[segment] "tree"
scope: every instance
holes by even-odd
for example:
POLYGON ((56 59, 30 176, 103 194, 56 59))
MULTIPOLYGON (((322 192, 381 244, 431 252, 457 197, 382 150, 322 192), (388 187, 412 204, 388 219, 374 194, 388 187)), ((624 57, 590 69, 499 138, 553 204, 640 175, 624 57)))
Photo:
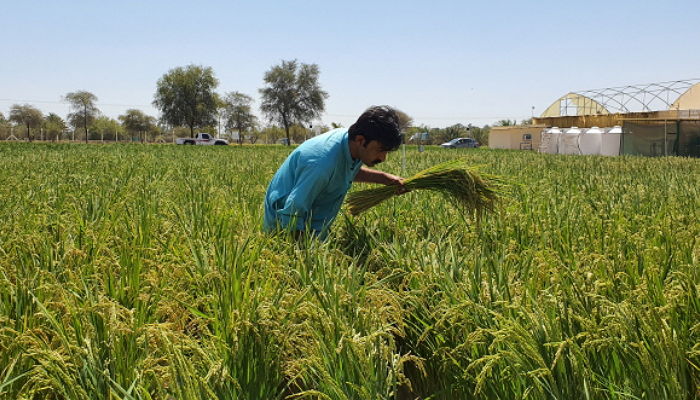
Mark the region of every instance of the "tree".
POLYGON ((484 127, 472 126, 470 123, 470 136, 476 140, 482 145, 488 145, 488 138, 490 130, 490 126, 488 125, 482 126, 484 127))
POLYGON ((8 137, 9 135, 10 129, 10 125, 9 121, 7 121, 4 115, 0 112, 0 137, 8 137))
POLYGON ((125 114, 118 117, 126 131, 132 134, 136 134, 145 143, 145 134, 155 128, 155 118, 147 115, 141 111, 136 109, 128 109, 125 114))
POLYGON ((248 138, 251 144, 255 144, 261 136, 261 131, 260 131, 256 128, 258 127, 251 129, 248 134, 248 138))
POLYGON ((83 127, 85 133, 85 142, 88 143, 88 128, 99 114, 99 111, 95 104, 98 99, 94 94, 86 91, 77 91, 69 93, 65 96, 65 100, 69 102, 72 109, 74 109, 74 112, 68 114, 69 123, 76 129, 83 127))
POLYGON ((190 136, 194 136, 194 128, 216 125, 217 103, 217 96, 214 90, 218 85, 218 81, 215 77, 212 68, 194 65, 189 65, 185 67, 179 67, 172 69, 158 80, 153 105, 160 110, 162 122, 172 126, 188 126, 190 130, 190 136))
POLYGON ((172 128, 172 135, 176 138, 182 138, 191 137, 190 134, 189 128, 181 126, 177 126, 177 127, 172 128))
POLYGON ((518 123, 517 122, 516 120, 503 119, 498 121, 493 125, 498 126, 504 126, 502 127, 509 126, 514 126, 518 123))
POLYGON ((221 97, 218 93, 215 93, 216 113, 216 137, 220 137, 221 133, 222 123, 222 119, 224 122, 224 132, 226 129, 226 107, 227 105, 225 99, 221 97))
POLYGON ((45 131, 48 137, 52 138, 52 140, 57 140, 64 131, 67 126, 65 122, 61 117, 54 113, 49 113, 45 119, 43 125, 45 131))
POLYGON ((242 145, 244 137, 244 133, 255 128, 257 124, 257 117, 252 113, 251 106, 253 101, 252 97, 236 91, 227 94, 224 100, 225 106, 224 115, 226 119, 226 129, 233 129, 238 131, 238 141, 239 145, 242 145))
POLYGON ((288 61, 283 60, 281 64, 273 67, 264 74, 264 81, 267 86, 259 90, 262 96, 261 111, 272 121, 282 124, 287 136, 287 144, 290 145, 290 127, 295 124, 307 125, 312 120, 319 117, 325 108, 324 101, 329 95, 322 90, 318 82, 319 74, 319 67, 315 64, 299 64, 296 60, 288 61))
POLYGON ((469 128, 458 122, 457 124, 444 128, 444 134, 445 142, 456 138, 465 137, 469 136, 469 128))
POLYGON ((413 123, 413 119, 409 115, 402 111, 395 108, 394 109, 398 117, 399 128, 402 132, 406 130, 413 123))
POLYGON ((274 125, 270 125, 261 130, 260 135, 265 138, 266 142, 271 144, 275 144, 279 138, 280 138, 285 134, 284 130, 274 125))
POLYGON ((115 140, 118 138, 119 134, 123 135, 124 129, 118 121, 112 118, 105 116, 101 116, 96 118, 91 127, 92 132, 99 135, 101 138, 109 140, 115 140))
POLYGON ((27 137, 29 141, 33 141, 33 136, 31 134, 31 129, 35 129, 40 127, 43 121, 43 115, 40 110, 28 104, 21 105, 15 104, 10 108, 9 120, 19 125, 23 125, 26 127, 27 137))
POLYGON ((294 143, 301 143, 307 139, 310 133, 309 129, 302 125, 298 124, 293 124, 289 130, 291 138, 294 143))

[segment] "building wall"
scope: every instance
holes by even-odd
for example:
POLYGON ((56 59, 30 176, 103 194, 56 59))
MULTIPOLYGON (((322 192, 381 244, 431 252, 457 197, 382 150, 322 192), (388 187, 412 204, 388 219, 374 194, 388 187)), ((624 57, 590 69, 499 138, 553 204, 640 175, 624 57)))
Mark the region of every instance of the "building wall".
POLYGON ((539 147, 541 139, 541 133, 545 126, 543 125, 529 125, 525 126, 492 127, 489 133, 489 147, 501 149, 531 149, 536 151, 539 147), (531 138, 529 141, 524 139, 525 134, 529 134, 531 138))

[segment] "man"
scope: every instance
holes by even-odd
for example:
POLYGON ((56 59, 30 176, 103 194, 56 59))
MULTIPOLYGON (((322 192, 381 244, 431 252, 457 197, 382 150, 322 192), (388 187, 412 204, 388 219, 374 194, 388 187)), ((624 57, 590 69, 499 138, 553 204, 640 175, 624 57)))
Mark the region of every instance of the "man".
POLYGON ((395 110, 387 106, 373 106, 366 110, 349 129, 339 128, 307 140, 290 154, 274 176, 268 187, 264 204, 264 229, 269 232, 279 229, 288 230, 297 234, 310 229, 313 234, 325 238, 332 223, 340 209, 346 194, 353 182, 364 182, 388 185, 396 185, 399 193, 407 192, 401 177, 368 168, 382 162, 386 159, 388 152, 398 149, 402 141, 398 116, 395 110))

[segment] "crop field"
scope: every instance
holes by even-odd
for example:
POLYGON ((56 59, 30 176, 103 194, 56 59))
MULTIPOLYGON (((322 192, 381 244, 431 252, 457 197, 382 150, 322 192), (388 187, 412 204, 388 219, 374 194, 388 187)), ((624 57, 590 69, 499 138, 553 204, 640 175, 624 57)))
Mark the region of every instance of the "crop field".
POLYGON ((268 182, 290 150, 282 146, 72 145, 68 144, 4 143, 0 145, 0 399, 524 399, 697 399, 700 395, 700 159, 566 156, 482 149, 407 151, 404 172, 399 150, 380 169, 404 176, 458 156, 513 183, 498 212, 475 220, 438 195, 414 192, 389 200, 357 217, 341 212, 327 241, 293 239, 261 233, 263 196, 268 182))

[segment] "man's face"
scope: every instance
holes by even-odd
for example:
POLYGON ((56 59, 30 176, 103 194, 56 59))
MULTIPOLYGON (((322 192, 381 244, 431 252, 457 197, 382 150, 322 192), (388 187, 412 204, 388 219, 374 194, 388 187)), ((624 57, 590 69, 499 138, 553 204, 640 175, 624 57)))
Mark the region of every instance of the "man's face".
POLYGON ((374 140, 368 142, 364 141, 360 147, 360 159, 366 166, 372 167, 386 160, 387 155, 389 151, 378 141, 374 140))

